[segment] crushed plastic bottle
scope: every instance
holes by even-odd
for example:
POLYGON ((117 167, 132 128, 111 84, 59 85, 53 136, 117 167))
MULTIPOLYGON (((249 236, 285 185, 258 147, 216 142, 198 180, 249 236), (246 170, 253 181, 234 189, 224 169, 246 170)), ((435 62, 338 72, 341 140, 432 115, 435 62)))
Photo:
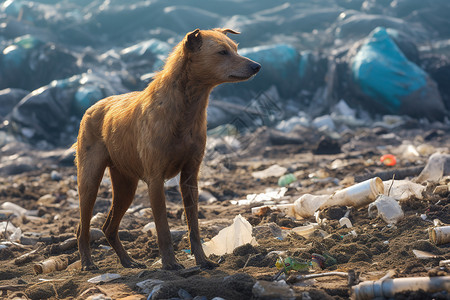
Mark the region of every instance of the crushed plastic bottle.
POLYGON ((281 187, 285 187, 294 182, 297 180, 296 176, 294 174, 290 173, 291 174, 287 174, 280 177, 278 181, 278 185, 281 187))
POLYGON ((291 272, 291 271, 304 272, 308 272, 310 267, 310 263, 308 262, 303 262, 296 259, 292 257, 287 257, 285 258, 279 257, 276 262, 275 265, 277 268, 287 274, 291 272))

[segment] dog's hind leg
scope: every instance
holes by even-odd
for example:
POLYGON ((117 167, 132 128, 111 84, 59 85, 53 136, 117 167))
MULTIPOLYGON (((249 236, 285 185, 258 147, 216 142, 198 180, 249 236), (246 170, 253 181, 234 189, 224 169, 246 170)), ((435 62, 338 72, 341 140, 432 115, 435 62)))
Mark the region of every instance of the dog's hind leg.
POLYGON ((77 146, 77 176, 79 197, 80 209, 80 223, 77 232, 78 245, 82 266, 82 270, 93 270, 98 269, 93 262, 90 249, 90 223, 92 216, 93 210, 97 195, 99 186, 103 176, 107 163, 107 151, 102 144, 87 146, 80 142, 77 146))
POLYGON ((118 233, 120 222, 133 200, 137 186, 138 178, 135 178, 121 174, 115 167, 109 167, 112 184, 113 192, 112 204, 107 219, 102 228, 103 231, 108 242, 117 254, 123 266, 129 268, 145 268, 145 265, 134 261, 125 250, 119 238, 118 233))
POLYGON ((200 265, 202 268, 211 269, 219 265, 207 259, 200 241, 200 235, 198 221, 198 176, 199 166, 189 162, 181 171, 180 184, 185 211, 188 226, 191 251, 195 257, 197 265, 200 265))

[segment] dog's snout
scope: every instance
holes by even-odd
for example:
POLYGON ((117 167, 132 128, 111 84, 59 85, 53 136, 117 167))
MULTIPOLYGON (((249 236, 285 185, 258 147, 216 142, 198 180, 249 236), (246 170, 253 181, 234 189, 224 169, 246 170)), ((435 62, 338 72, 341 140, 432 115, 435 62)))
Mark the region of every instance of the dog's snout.
POLYGON ((255 62, 252 62, 250 65, 251 70, 256 74, 261 68, 261 65, 255 62))

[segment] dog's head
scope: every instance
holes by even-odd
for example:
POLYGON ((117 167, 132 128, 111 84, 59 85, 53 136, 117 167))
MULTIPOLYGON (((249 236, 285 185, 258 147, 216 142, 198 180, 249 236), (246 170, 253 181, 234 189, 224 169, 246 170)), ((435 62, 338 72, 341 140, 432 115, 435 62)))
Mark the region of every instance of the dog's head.
POLYGON ((211 83, 215 85, 227 82, 234 82, 247 80, 256 74, 260 70, 261 65, 247 58, 242 56, 237 53, 237 44, 228 37, 226 33, 236 34, 240 33, 230 29, 201 30, 197 29, 188 33, 183 41, 184 45, 184 51, 191 65, 191 71, 194 77, 211 83))

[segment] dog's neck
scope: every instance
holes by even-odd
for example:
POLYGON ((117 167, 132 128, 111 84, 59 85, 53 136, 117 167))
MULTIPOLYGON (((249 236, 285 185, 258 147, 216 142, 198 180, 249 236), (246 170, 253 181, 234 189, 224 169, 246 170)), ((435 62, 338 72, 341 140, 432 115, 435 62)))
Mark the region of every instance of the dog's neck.
POLYGON ((196 131, 202 131, 206 130, 206 111, 209 99, 209 95, 214 86, 207 84, 202 84, 192 76, 191 63, 186 57, 178 58, 176 61, 172 55, 168 60, 163 70, 158 73, 150 84, 143 92, 146 98, 154 102, 150 105, 161 105, 164 109, 172 111, 170 115, 175 117, 172 121, 172 132, 176 135, 184 131, 189 131, 193 129, 196 131), (158 95, 165 95, 164 99, 159 98, 158 95))

